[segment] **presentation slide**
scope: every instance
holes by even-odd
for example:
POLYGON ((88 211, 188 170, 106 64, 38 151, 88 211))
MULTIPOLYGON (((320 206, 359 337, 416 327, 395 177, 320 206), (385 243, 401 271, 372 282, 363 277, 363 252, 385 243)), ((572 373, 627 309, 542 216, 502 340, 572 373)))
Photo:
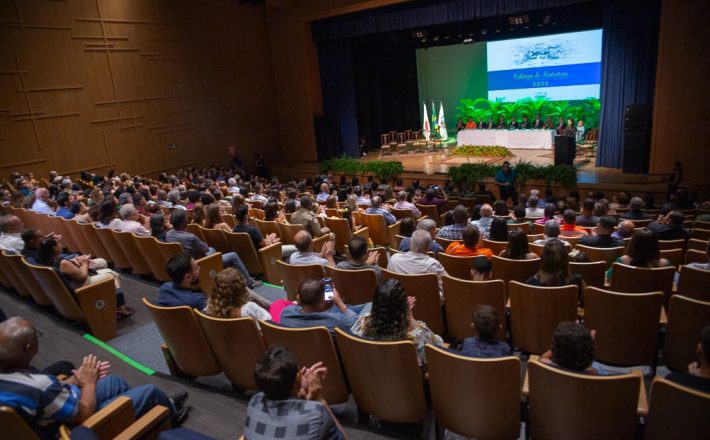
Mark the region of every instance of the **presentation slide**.
POLYGON ((486 44, 488 99, 493 100, 501 99, 506 102, 511 102, 527 97, 545 96, 553 101, 586 99, 590 97, 599 98, 600 92, 602 29, 587 31, 490 42, 486 44))

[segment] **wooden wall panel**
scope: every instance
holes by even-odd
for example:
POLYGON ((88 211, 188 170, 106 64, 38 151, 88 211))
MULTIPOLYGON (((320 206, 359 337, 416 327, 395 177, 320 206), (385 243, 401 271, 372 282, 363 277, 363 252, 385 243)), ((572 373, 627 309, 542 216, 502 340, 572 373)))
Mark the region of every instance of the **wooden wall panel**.
POLYGON ((708 146, 707 125, 707 104, 710 100, 707 75, 706 45, 710 37, 710 28, 707 24, 707 18, 710 13, 710 3, 690 0, 664 0, 662 6, 655 98, 654 104, 650 172, 655 173, 671 172, 674 161, 682 161, 685 184, 694 183, 698 191, 704 192, 706 197, 710 196, 710 177, 707 171, 708 146))
POLYGON ((273 69, 264 7, 239 6, 237 1, 223 0, 74 0, 60 1, 38 0, 0 0, 0 177, 16 170, 28 170, 42 176, 52 169, 64 173, 87 169, 105 171, 111 167, 133 173, 153 173, 185 166, 229 163, 226 146, 235 143, 243 159, 249 162, 258 151, 273 163, 281 156, 275 113, 273 69), (167 147, 173 143, 178 146, 174 151, 167 147))

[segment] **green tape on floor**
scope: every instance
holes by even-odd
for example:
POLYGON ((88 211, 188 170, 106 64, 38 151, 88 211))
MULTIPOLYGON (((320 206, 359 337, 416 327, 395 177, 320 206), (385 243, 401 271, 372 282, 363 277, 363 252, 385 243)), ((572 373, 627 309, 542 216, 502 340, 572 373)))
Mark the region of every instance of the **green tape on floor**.
POLYGON ((268 286, 279 289, 283 290, 284 289, 283 286, 280 286, 272 284, 265 282, 263 282, 263 285, 268 286))
POLYGON ((88 340, 104 349, 115 356, 131 366, 147 375, 151 375, 155 374, 155 371, 143 365, 131 358, 112 347, 104 342, 96 338, 89 334, 84 334, 83 337, 88 340))

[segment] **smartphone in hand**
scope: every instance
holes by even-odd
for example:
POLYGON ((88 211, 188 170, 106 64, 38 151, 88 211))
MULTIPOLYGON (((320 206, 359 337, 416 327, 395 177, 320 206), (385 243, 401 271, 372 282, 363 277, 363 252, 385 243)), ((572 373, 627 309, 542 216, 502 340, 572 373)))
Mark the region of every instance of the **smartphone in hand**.
POLYGON ((323 278, 321 282, 323 286, 324 290, 324 297, 325 301, 331 301, 333 297, 333 282, 332 278, 328 277, 327 278, 323 278))

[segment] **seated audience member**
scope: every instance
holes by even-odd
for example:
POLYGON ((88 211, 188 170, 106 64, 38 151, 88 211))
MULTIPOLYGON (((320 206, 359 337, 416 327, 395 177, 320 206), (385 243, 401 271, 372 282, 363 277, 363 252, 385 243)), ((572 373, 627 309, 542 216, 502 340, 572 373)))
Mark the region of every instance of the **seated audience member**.
MULTIPOLYGON (((421 230, 425 231, 430 234, 431 239, 428 250, 436 255, 440 252, 444 252, 443 247, 439 243, 435 241, 436 227, 436 221, 427 218, 418 222, 416 226, 416 230, 421 230)), ((399 250, 402 252, 406 252, 410 250, 410 245, 411 237, 404 238, 400 244, 399 250)))
POLYGON ((419 205, 433 205, 437 207, 437 210, 440 210, 443 205, 446 204, 447 200, 446 194, 440 189, 434 189, 435 187, 426 190, 424 197, 419 200, 419 205))
MULTIPOLYGON (((180 243, 185 253, 196 259, 212 254, 216 251, 211 248, 194 234, 186 231, 187 223, 187 215, 186 211, 180 210, 173 210, 170 216, 170 223, 173 227, 166 234, 166 242, 173 242, 180 243)), ((240 271, 247 281, 249 288, 255 288, 261 286, 262 282, 252 278, 238 255, 234 252, 228 252, 221 255, 225 267, 234 267, 240 271)))
POLYGON ((306 231, 310 233, 312 237, 320 237, 330 232, 329 228, 321 228, 316 215, 312 210, 314 205, 312 199, 308 196, 303 196, 301 200, 299 209, 291 215, 290 224, 299 224, 303 226, 306 231))
POLYGON ((282 223, 288 223, 284 214, 280 208, 278 201, 274 198, 270 198, 266 205, 264 207, 264 221, 276 221, 282 223))
POLYGON ((453 211, 453 218, 454 224, 452 225, 442 227, 436 236, 439 237, 451 240, 461 240, 462 232, 469 224, 468 213, 465 206, 461 205, 457 205, 453 211))
POLYGON ((24 245, 23 249, 21 250, 21 254, 26 257, 29 262, 35 264, 37 261, 40 244, 44 238, 40 229, 28 228, 23 231, 21 235, 24 245))
POLYGON ((98 209, 98 220, 96 225, 99 228, 120 229, 119 228, 122 223, 122 219, 116 218, 116 205, 114 199, 107 199, 99 204, 98 209))
POLYGON ((687 264, 687 267, 703 270, 710 271, 710 242, 709 240, 706 249, 706 255, 707 259, 705 263, 701 263, 697 262, 687 264))
POLYGON ((166 266, 166 271, 173 281, 163 283, 160 287, 158 297, 155 302, 158 306, 171 307, 186 306, 200 310, 204 310, 207 304, 206 296, 200 290, 200 268, 196 261, 187 254, 182 253, 172 256, 166 266))
POLYGON ((622 191, 617 194, 617 195, 612 197, 612 202, 609 204, 609 208, 613 210, 627 210, 630 198, 629 193, 622 191))
POLYGON ((263 195, 263 187, 262 185, 257 183, 254 187, 254 190, 255 194, 251 197, 251 201, 253 202, 257 202, 262 203, 262 205, 267 203, 268 202, 268 198, 267 197, 263 195))
POLYGON ((310 233, 306 231, 302 230, 295 234, 294 239, 296 251, 289 257, 289 263, 295 265, 319 264, 323 266, 327 265, 331 266, 335 266, 335 262, 333 258, 334 250, 334 241, 329 241, 325 242, 319 254, 314 251, 314 244, 310 233))
POLYGON ((92 222, 92 213, 96 213, 98 208, 90 209, 85 205, 79 201, 75 201, 71 203, 69 210, 73 216, 72 219, 80 223, 88 223, 92 222))
POLYGON ((489 258, 494 254, 490 249, 482 247, 479 243, 480 233, 476 226, 468 225, 463 229, 462 238, 462 242, 456 241, 452 243, 447 247, 446 252, 448 254, 458 256, 482 256, 489 258))
POLYGON ((372 251, 368 252, 368 244, 366 238, 359 236, 353 236, 348 245, 348 260, 337 263, 336 267, 340 269, 349 270, 356 270, 371 269, 375 271, 376 278, 378 282, 381 281, 381 267, 378 265, 379 251, 372 251))
POLYGON ((327 369, 320 362, 308 368, 304 367, 299 370, 294 354, 285 347, 273 346, 266 349, 257 362, 254 374, 255 381, 260 392, 251 397, 246 409, 246 416, 243 435, 250 440, 271 440, 275 439, 312 440, 326 439, 335 440, 347 438, 323 397, 321 381, 326 377, 327 369))
POLYGON ((135 208, 134 205, 129 203, 124 205, 120 208, 119 213, 123 221, 118 229, 122 232, 134 233, 140 236, 151 236, 151 231, 146 228, 140 221, 142 221, 144 217, 141 216, 135 208))
POLYGON ((515 224, 528 223, 531 228, 532 226, 532 221, 526 218, 526 210, 524 206, 519 204, 519 205, 514 206, 509 215, 510 218, 507 221, 508 224, 515 224))
POLYGON ((629 220, 621 221, 617 226, 617 228, 611 235, 612 238, 620 239, 622 240, 626 238, 630 238, 633 234, 635 226, 634 223, 629 220))
POLYGON ((371 205, 366 211, 367 214, 379 214, 383 216, 386 224, 389 225, 396 223, 397 219, 386 209, 382 207, 382 199, 378 196, 374 196, 371 200, 371 205))
POLYGON ((601 199, 597 201, 596 200, 592 214, 596 217, 600 217, 605 216, 609 214, 608 201, 605 199, 601 199))
POLYGON ((70 194, 66 192, 61 192, 56 198, 56 202, 59 207, 54 214, 59 217, 67 219, 71 219, 75 216, 70 212, 70 206, 73 201, 70 197, 70 194))
POLYGON ((334 287, 333 297, 331 301, 325 301, 324 287, 320 279, 306 279, 300 284, 297 296, 298 305, 289 305, 280 312, 280 323, 285 326, 298 328, 318 326, 323 326, 332 332, 336 327, 347 329, 354 324, 362 307, 353 308, 346 305, 340 297, 337 291, 337 286, 334 287))
POLYGON ((419 209, 412 203, 408 201, 408 193, 405 191, 399 191, 397 194, 397 202, 394 206, 395 209, 407 209, 411 210, 416 218, 418 218, 422 215, 419 209))
POLYGON ((527 280, 525 284, 548 287, 554 287, 570 285, 575 285, 579 288, 578 292, 580 304, 582 304, 583 294, 585 286, 584 281, 580 275, 569 273, 569 251, 559 239, 545 244, 541 256, 540 270, 532 277, 527 280))
POLYGON ((556 220, 552 219, 546 222, 544 226, 544 239, 535 240, 532 244, 540 245, 544 245, 550 241, 559 241, 563 243, 569 252, 571 249, 571 245, 569 242, 559 239, 560 229, 560 224, 556 220))
POLYGON ((445 270, 439 261, 427 255, 427 251, 432 240, 431 235, 427 232, 423 230, 417 230, 412 235, 410 243, 410 250, 405 253, 398 253, 391 256, 388 265, 388 270, 393 272, 405 274, 418 274, 433 273, 437 275, 440 291, 441 291, 442 276, 447 274, 445 270))
POLYGON ((599 218, 593 214, 595 203, 594 199, 590 198, 585 198, 582 203, 582 211, 580 215, 576 216, 575 222, 578 226, 589 227, 593 227, 597 225, 599 218))
POLYGON ((111 366, 108 362, 100 362, 95 355, 86 355, 78 369, 66 372, 70 377, 63 379, 57 378, 58 371, 39 370, 32 367, 32 361, 39 351, 39 337, 41 333, 28 321, 20 317, 12 317, 0 324, 0 389, 0 405, 7 405, 14 409, 41 438, 58 438, 58 427, 62 424, 80 424, 120 395, 132 399, 134 417, 139 417, 158 404, 169 408, 173 426, 180 425, 187 417, 187 408, 183 407, 188 396, 185 391, 170 398, 152 385, 147 384, 132 388, 120 377, 109 375, 111 366))
POLYGON ((563 221, 560 228, 561 232, 561 235, 568 236, 584 236, 588 234, 586 230, 575 223, 576 219, 576 214, 574 210, 570 209, 566 209, 563 213, 563 221))
POLYGON ((254 302, 250 302, 250 293, 246 285, 244 277, 235 268, 227 268, 215 276, 212 283, 212 290, 207 302, 204 312, 208 315, 223 319, 252 317, 255 320, 271 320, 271 314, 254 302))
POLYGON ((496 217, 491 222, 489 231, 488 240, 501 242, 508 241, 509 237, 509 233, 506 221, 500 218, 496 217))
POLYGON ((687 240, 691 237, 687 230, 683 228, 684 216, 682 212, 673 210, 665 216, 661 216, 656 222, 653 222, 646 227, 657 235, 658 240, 675 240, 682 239, 687 240))
POLYGON ((543 217, 539 219, 535 220, 535 224, 540 224, 544 225, 547 221, 552 220, 556 220, 559 224, 559 220, 555 218, 556 206, 552 203, 545 203, 543 210, 543 217))
POLYGON ((574 372, 595 375, 605 374, 603 370, 593 361, 594 357, 594 334, 581 324, 574 322, 562 322, 557 327, 553 335, 552 340, 551 349, 546 352, 541 356, 540 361, 547 364, 564 369, 570 370, 574 372))
POLYGON ((638 197, 633 197, 629 203, 629 211, 621 214, 620 214, 619 218, 627 220, 645 220, 650 218, 650 216, 642 211, 643 204, 643 200, 638 197))
POLYGON ((159 212, 151 216, 149 221, 149 225, 151 229, 151 235, 161 242, 165 242, 167 233, 172 227, 163 213, 159 212))
POLYGON ((363 188, 358 185, 354 185, 353 192, 353 193, 356 197, 356 203, 359 207, 360 205, 365 206, 369 206, 371 205, 371 201, 369 197, 367 195, 363 195, 363 188))
POLYGON ((22 232, 24 229, 24 224, 20 218, 9 213, 8 215, 0 216, 0 251, 5 250, 19 254, 25 246, 21 236, 22 232))
POLYGON ((319 202, 325 202, 330 196, 329 185, 326 183, 322 183, 320 186, 320 192, 316 197, 316 201, 319 202))
POLYGON ((414 343, 418 356, 420 365, 424 365, 426 361, 424 346, 429 343, 437 346, 443 346, 443 340, 440 336, 432 332, 425 323, 414 319, 412 313, 415 302, 414 297, 407 297, 404 289, 399 281, 394 279, 388 279, 378 284, 375 290, 371 313, 362 315, 352 327, 351 332, 359 336, 378 341, 393 341, 410 340, 414 343))
POLYGON ((461 353, 466 356, 481 358, 490 358, 508 356, 512 355, 511 347, 507 343, 496 338, 496 333, 502 330, 502 326, 499 321, 499 316, 496 309, 489 305, 478 304, 473 313, 471 325, 478 335, 464 339, 461 353))
POLYGON ((611 235, 616 222, 614 218, 609 216, 604 216, 599 219, 593 235, 585 236, 580 239, 579 244, 592 247, 601 248, 624 247, 625 245, 623 239, 616 238, 611 235))
POLYGON ((696 352, 698 360, 688 365, 688 373, 671 372, 667 375, 666 379, 686 387, 705 393, 710 393, 710 324, 706 324, 702 330, 700 340, 697 345, 696 352))
MULTIPOLYGON (((231 232, 240 233, 247 233, 249 236, 254 246, 255 250, 271 245, 280 241, 279 237, 274 233, 269 234, 265 237, 263 236, 258 228, 249 224, 248 207, 245 205, 240 205, 235 210, 235 216, 236 224, 231 232)), ((291 255, 296 251, 296 247, 293 245, 282 245, 282 253, 283 257, 291 255)))
POLYGON ((527 202, 526 217, 544 217, 544 210, 538 206, 539 198, 540 197, 532 195, 534 196, 530 196, 527 202))
POLYGON ((521 231, 516 230, 509 232, 508 248, 500 252, 500 256, 505 258, 517 260, 535 259, 539 257, 529 250, 529 243, 526 234, 521 231))
POLYGON ((49 195, 49 191, 45 188, 38 188, 35 192, 35 200, 31 208, 32 211, 43 214, 53 214, 54 210, 48 203, 50 199, 49 195))
POLYGON ((192 216, 193 217, 189 218, 189 223, 193 223, 204 227, 204 222, 206 214, 205 215, 205 210, 204 206, 201 202, 193 203, 192 210, 192 216))
MULTIPOLYGON (((472 222, 472 224, 478 228, 480 232, 482 238, 488 239, 492 222, 494 218, 493 215, 493 208, 488 204, 482 204, 480 212, 481 218, 472 222)), ((507 210, 506 213, 507 216, 507 210)), ((507 231, 507 225, 506 228, 507 231)))
POLYGON ((492 279, 492 265, 491 261, 487 258, 483 257, 480 257, 473 259, 473 262, 471 272, 471 276, 473 281, 488 281, 492 279))
MULTIPOLYGON (((660 247, 656 235, 652 232, 646 229, 635 230, 630 241, 626 247, 626 253, 617 259, 616 262, 636 267, 645 268, 654 268, 671 266, 670 261, 660 257, 660 247)), ((613 265, 607 272, 607 278, 611 278, 613 269, 613 265)))
POLYGON ((494 202, 492 206, 493 214, 494 215, 500 217, 505 217, 509 215, 509 210, 507 204, 505 200, 501 200, 499 199, 494 202))
POLYGON ((222 220, 221 213, 221 209, 219 203, 213 203, 207 207, 206 217, 205 218, 204 227, 210 229, 219 229, 226 232, 231 232, 232 228, 226 223, 222 220))

